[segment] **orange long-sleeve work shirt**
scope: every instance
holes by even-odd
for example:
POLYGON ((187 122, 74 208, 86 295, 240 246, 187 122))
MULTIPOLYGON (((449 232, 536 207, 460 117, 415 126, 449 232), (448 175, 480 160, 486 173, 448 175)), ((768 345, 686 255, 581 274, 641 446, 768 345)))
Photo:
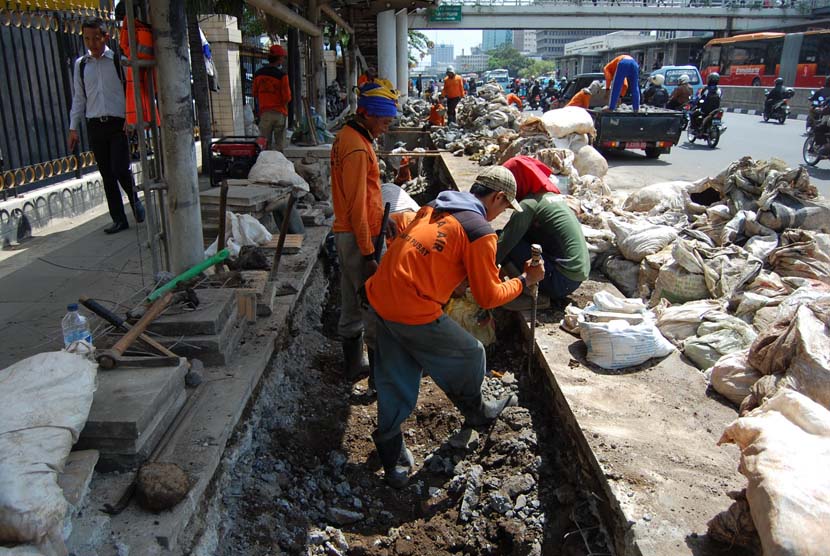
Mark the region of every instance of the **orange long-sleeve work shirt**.
POLYGON ((288 77, 286 72, 281 68, 269 64, 256 71, 254 75, 252 93, 257 100, 258 104, 258 113, 261 114, 268 111, 275 111, 287 115, 288 113, 287 107, 292 98, 288 77))
POLYGON ((420 209, 414 220, 391 245, 381 262, 377 271, 366 283, 367 298, 375 310, 384 320, 413 325, 426 324, 440 317, 453 290, 467 277, 474 298, 484 308, 494 308, 515 299, 522 292, 522 282, 517 278, 501 282, 495 260, 497 236, 483 216, 473 211, 441 212, 429 205, 420 209))
POLYGON ((590 105, 591 95, 583 90, 581 90, 575 94, 567 104, 567 106, 576 106, 588 109, 590 105))
MULTIPOLYGON (((615 58, 605 65, 603 69, 605 80, 605 87, 608 91, 611 89, 613 80, 617 69, 617 67, 621 60, 632 57, 628 55, 620 55, 615 58)), ((628 82, 627 81, 622 84, 621 96, 625 96, 628 89, 628 82)))
POLYGON ((451 77, 447 76, 443 79, 444 85, 441 95, 447 98, 457 98, 465 96, 464 85, 462 77, 457 74, 451 77))
POLYGON ((332 187, 332 196, 335 220, 332 228, 334 232, 349 232, 354 234, 361 254, 365 256, 374 253, 373 237, 379 235, 383 211, 378 161, 372 145, 372 138, 367 130, 354 121, 343 127, 336 137, 331 149, 332 187))
POLYGON ((520 111, 521 109, 522 111, 523 105, 521 98, 513 93, 509 93, 506 98, 508 105, 512 104, 516 104, 516 105, 520 111))

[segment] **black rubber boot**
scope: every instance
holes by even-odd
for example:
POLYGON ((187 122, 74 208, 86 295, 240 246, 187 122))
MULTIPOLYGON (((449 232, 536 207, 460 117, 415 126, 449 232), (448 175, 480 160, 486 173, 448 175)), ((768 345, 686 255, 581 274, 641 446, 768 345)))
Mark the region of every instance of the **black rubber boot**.
POLYGON ((517 405, 518 401, 517 396, 512 394, 504 398, 492 400, 484 401, 480 394, 475 399, 468 401, 462 401, 451 398, 451 399, 461 412, 465 419, 465 425, 473 427, 488 425, 497 419, 504 409, 517 405))
POLYGON ((352 338, 343 338, 342 345, 344 357, 344 374, 350 379, 354 379, 359 377, 369 368, 369 362, 364 358, 363 351, 363 335, 362 333, 357 336, 352 338))
POLYGON ((404 443, 402 433, 399 433, 395 436, 387 440, 379 441, 373 432, 373 439, 383 467, 385 480, 391 487, 399 489, 405 487, 408 483, 408 476, 410 471, 414 465, 414 459, 411 453, 406 447, 404 443))

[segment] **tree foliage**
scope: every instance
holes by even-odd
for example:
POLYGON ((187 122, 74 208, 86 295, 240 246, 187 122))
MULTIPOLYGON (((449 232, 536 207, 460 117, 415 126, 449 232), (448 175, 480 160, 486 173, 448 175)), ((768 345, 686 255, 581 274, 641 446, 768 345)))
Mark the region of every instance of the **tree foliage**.
POLYGON ((524 77, 539 76, 553 71, 557 68, 555 62, 543 60, 531 60, 532 63, 526 68, 519 72, 519 77, 524 77))
POLYGON ((531 66, 533 61, 523 55, 508 43, 507 43, 487 52, 488 56, 488 70, 503 68, 507 70, 511 76, 519 75, 523 70, 531 66))
POLYGON ((432 43, 424 33, 420 31, 412 29, 408 31, 408 58, 411 66, 416 65, 423 57, 427 55, 432 43))

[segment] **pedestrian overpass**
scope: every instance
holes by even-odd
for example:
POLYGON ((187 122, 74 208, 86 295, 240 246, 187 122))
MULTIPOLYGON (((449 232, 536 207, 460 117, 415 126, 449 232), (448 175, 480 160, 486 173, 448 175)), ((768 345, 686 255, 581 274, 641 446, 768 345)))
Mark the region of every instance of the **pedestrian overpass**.
POLYGON ((787 25, 807 24, 813 21, 818 9, 827 6, 828 0, 800 0, 464 0, 441 3, 438 7, 423 9, 409 16, 409 28, 423 30, 476 29, 603 29, 626 30, 710 31, 731 33, 775 29, 787 25))

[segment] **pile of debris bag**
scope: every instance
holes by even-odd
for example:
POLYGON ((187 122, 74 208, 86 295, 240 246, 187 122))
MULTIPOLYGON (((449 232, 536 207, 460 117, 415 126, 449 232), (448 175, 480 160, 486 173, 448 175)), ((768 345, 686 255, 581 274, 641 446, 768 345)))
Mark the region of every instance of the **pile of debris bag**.
MULTIPOLYGON (((726 542, 763 549, 764 554, 820 554, 830 543, 830 533, 824 525, 830 518, 830 480, 822 470, 830 466, 830 206, 811 183, 804 168, 789 169, 781 160, 757 161, 745 156, 715 176, 692 182, 666 182, 645 187, 630 195, 620 206, 602 189, 571 191, 569 202, 578 215, 591 250, 592 261, 629 299, 609 300, 600 295, 585 309, 568 307, 562 328, 578 333, 587 342, 589 362, 611 369, 634 365, 669 354, 663 342, 668 341, 704 372, 712 388, 736 405, 740 417, 726 429, 720 442, 737 444, 742 452, 740 469, 750 482, 745 492, 735 494, 734 506, 710 522, 710 534, 726 542), (625 346, 623 361, 600 350, 609 345, 625 346)), ((543 149, 534 154, 557 171, 557 162, 573 163, 568 150, 543 149)))

